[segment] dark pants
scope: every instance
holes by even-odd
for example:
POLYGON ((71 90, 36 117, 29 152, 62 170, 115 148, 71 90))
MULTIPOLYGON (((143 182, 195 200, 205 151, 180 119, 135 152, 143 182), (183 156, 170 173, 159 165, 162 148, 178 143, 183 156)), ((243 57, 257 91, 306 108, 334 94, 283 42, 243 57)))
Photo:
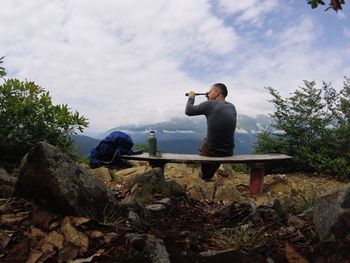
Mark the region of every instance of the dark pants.
MULTIPOLYGON (((214 176, 216 172, 219 168, 221 164, 219 163, 204 163, 202 164, 201 165, 201 173, 200 175, 202 180, 210 180, 214 176)), ((199 152, 200 150, 200 155, 205 156, 219 157, 223 156, 215 153, 216 152, 211 151, 206 139, 204 139, 204 141, 202 143, 199 152)))

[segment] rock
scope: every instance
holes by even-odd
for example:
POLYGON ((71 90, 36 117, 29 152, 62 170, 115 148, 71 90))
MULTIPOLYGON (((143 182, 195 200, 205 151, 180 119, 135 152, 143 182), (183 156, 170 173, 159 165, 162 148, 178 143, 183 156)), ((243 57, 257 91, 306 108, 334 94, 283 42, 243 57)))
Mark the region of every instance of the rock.
POLYGON ((335 239, 344 239, 350 232, 350 184, 348 184, 344 187, 336 189, 319 197, 316 201, 314 208, 313 221, 315 225, 315 229, 322 240, 337 238, 335 239))
POLYGON ((139 224, 141 221, 139 215, 135 212, 131 210, 131 211, 128 212, 128 219, 133 223, 139 224))
POLYGON ((172 204, 171 199, 169 198, 164 198, 160 200, 157 200, 156 203, 158 204, 162 204, 166 206, 166 207, 170 207, 172 204))
POLYGON ((170 194, 171 196, 180 197, 187 197, 186 193, 184 189, 180 184, 175 181, 177 180, 171 180, 166 182, 169 188, 170 194))
POLYGON ((6 170, 2 168, 0 168, 0 197, 5 197, 5 198, 9 197, 13 194, 15 182, 15 178, 9 174, 8 174, 6 170))
POLYGON ((266 185, 267 192, 268 191, 269 191, 273 193, 279 193, 286 194, 290 194, 292 190, 291 186, 287 183, 289 182, 285 180, 278 180, 266 185))
POLYGON ((153 217, 154 216, 158 216, 159 214, 160 213, 167 210, 167 207, 163 204, 149 204, 151 205, 146 205, 143 210, 143 215, 147 218, 153 217))
POLYGON ((102 181, 85 170, 57 148, 45 142, 40 142, 31 149, 22 160, 19 169, 15 190, 17 196, 33 200, 38 204, 55 212, 66 215, 67 214, 91 217, 95 219, 103 221, 105 216, 105 211, 113 209, 116 204, 116 200, 112 194, 106 187, 102 181))
POLYGON ((105 167, 98 167, 100 168, 92 169, 90 171, 91 173, 99 178, 105 183, 109 182, 113 179, 112 178, 109 172, 109 169, 105 167))
POLYGON ((129 243, 130 247, 129 251, 127 252, 129 257, 132 262, 134 257, 136 262, 141 262, 170 263, 169 255, 164 244, 163 240, 160 239, 152 235, 146 234, 141 235, 139 234, 130 233, 125 235, 125 236, 129 243))
POLYGON ((294 226, 298 228, 301 228, 305 226, 307 222, 302 219, 294 215, 289 215, 288 218, 288 225, 294 226))
POLYGON ((217 175, 225 178, 234 176, 234 171, 231 164, 221 164, 219 168, 216 172, 217 175))
POLYGON ((232 182, 227 182, 217 188, 215 192, 214 199, 217 200, 237 201, 242 201, 242 198, 240 194, 237 190, 235 184, 231 183, 232 182))
POLYGON ((136 177, 141 175, 145 173, 146 169, 146 166, 136 166, 138 167, 134 167, 121 170, 114 172, 114 178, 118 179, 116 180, 128 181, 132 180, 136 177))
POLYGON ((208 200, 212 200, 216 189, 215 183, 213 182, 205 182, 201 180, 198 180, 196 184, 190 187, 189 185, 188 188, 188 194, 191 198, 199 200, 207 199, 208 200))

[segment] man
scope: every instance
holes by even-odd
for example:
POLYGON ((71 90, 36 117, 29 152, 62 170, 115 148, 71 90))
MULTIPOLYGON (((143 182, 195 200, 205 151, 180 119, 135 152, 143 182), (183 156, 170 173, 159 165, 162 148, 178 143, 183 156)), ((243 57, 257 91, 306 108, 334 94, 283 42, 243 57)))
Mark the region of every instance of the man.
MULTIPOLYGON (((187 116, 205 115, 207 120, 207 136, 202 143, 200 150, 200 155, 207 156, 221 157, 226 156, 233 156, 234 140, 234 134, 236 127, 236 123, 237 113, 234 105, 226 101, 225 99, 228 93, 226 86, 221 83, 216 83, 211 87, 209 92, 206 95, 209 100, 194 106, 196 93, 193 90, 188 93, 189 98, 188 99, 185 112, 187 116)), ((210 181, 221 164, 217 164, 205 163, 201 165, 201 171, 200 175, 203 180, 210 181)))

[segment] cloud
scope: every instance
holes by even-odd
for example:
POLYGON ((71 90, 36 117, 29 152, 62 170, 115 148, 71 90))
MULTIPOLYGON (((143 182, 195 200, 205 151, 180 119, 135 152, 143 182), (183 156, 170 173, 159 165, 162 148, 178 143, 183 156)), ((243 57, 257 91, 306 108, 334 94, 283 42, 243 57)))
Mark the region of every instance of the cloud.
MULTIPOLYGON (((349 72, 350 46, 337 43, 347 37, 348 29, 340 30, 341 36, 326 37, 327 21, 323 12, 318 16, 307 13, 315 10, 299 11, 300 3, 296 3, 283 13, 275 12, 281 1, 273 0, 219 1, 219 10, 226 12, 226 16, 220 15, 215 8, 217 2, 204 0, 171 0, 115 1, 109 0, 91 1, 77 0, 73 1, 53 0, 13 0, 3 1, 0 11, 0 56, 5 55, 5 65, 9 77, 33 80, 51 93, 54 103, 64 103, 90 119, 90 131, 104 131, 119 125, 148 123, 169 120, 173 117, 183 116, 186 99, 184 95, 189 90, 206 91, 212 83, 221 82, 227 84, 229 91, 228 99, 236 104, 239 114, 253 115, 271 112, 273 106, 267 102, 269 96, 264 87, 271 86, 279 90, 282 95, 287 95, 302 83, 303 79, 341 83, 341 78, 349 72), (330 45, 327 40, 336 39, 330 45)), ((336 22, 333 27, 341 27, 336 22)), ((197 98, 196 103, 204 99, 197 98)))
POLYGON ((344 28, 343 30, 343 34, 346 38, 350 38, 350 28, 344 28))
POLYGON ((277 0, 252 0, 238 1, 224 0, 220 0, 219 5, 224 12, 231 15, 238 15, 238 19, 237 17, 238 22, 243 22, 256 23, 260 22, 264 15, 274 10, 278 7, 279 1, 277 0))
POLYGON ((147 122, 163 119, 182 114, 185 101, 184 92, 207 85, 189 77, 179 68, 190 59, 192 63, 205 60, 207 56, 217 55, 222 56, 234 50, 239 39, 233 29, 225 27, 220 19, 211 14, 208 1, 171 1, 167 3, 163 1, 101 1, 97 2, 75 1, 38 1, 8 1, 2 7, 0 13, 0 24, 9 26, 0 26, 0 48, 5 51, 6 65, 13 77, 22 79, 27 78, 37 82, 50 92, 57 103, 67 103, 89 118, 94 129, 100 129, 121 124, 147 122))

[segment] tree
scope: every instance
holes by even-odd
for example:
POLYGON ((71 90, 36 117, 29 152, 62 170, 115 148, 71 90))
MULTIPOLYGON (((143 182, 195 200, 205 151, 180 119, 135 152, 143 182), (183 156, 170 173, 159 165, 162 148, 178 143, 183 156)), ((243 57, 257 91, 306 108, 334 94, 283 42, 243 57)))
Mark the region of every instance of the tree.
POLYGON ((0 72, 4 81, 0 86, 0 165, 14 166, 33 145, 40 141, 44 140, 60 148, 67 153, 73 154, 72 140, 69 135, 76 134, 76 130, 82 131, 88 124, 86 118, 77 112, 71 112, 67 104, 53 105, 49 93, 33 82, 14 79, 5 79, 6 72, 2 67, 0 72))
POLYGON ((350 78, 345 77, 344 85, 342 89, 338 92, 327 83, 323 83, 322 88, 317 88, 315 82, 304 81, 304 86, 293 92, 291 97, 287 98, 282 98, 276 90, 270 87, 267 88, 273 98, 270 102, 274 103, 275 111, 271 116, 276 123, 272 126, 276 129, 274 133, 265 132, 259 135, 255 148, 256 152, 262 153, 275 152, 281 152, 292 156, 295 161, 295 168, 335 174, 345 176, 350 175, 350 78))
MULTIPOLYGON (((0 74, 0 78, 4 78, 2 77, 6 76, 5 68, 0 66, 0 74)), ((0 57, 0 65, 4 62, 3 61, 4 57, 0 57)))
MULTIPOLYGON (((327 7, 325 11, 332 9, 336 11, 337 12, 338 10, 342 10, 342 5, 345 5, 345 0, 330 0, 329 6, 327 7)), ((325 2, 322 0, 307 0, 307 2, 313 9, 318 7, 318 5, 325 5, 325 2)))

